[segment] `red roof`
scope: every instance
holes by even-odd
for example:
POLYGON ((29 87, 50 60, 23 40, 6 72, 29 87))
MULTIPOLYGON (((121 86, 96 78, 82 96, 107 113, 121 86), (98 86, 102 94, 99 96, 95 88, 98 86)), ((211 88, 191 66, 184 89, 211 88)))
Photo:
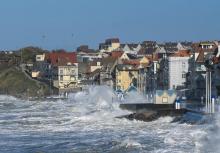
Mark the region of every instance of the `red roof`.
POLYGON ((71 63, 72 64, 77 63, 77 56, 75 52, 50 52, 52 53, 48 53, 46 56, 48 61, 51 62, 52 65, 67 65, 67 63, 71 63))
POLYGON ((123 60, 123 64, 132 65, 140 65, 140 60, 136 59, 134 60, 123 60))
POLYGON ((189 57, 190 55, 190 51, 188 50, 179 50, 179 51, 175 53, 170 55, 172 57, 189 57))

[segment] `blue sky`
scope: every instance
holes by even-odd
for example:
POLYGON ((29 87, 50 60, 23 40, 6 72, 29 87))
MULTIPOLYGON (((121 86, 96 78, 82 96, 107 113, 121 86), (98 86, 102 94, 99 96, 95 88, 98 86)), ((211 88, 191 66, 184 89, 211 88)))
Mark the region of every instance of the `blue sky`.
POLYGON ((0 0, 0 50, 7 49, 17 49, 23 47, 32 45, 48 49, 54 49, 63 48, 69 50, 73 50, 78 46, 82 44, 87 44, 93 48, 97 48, 99 43, 110 37, 119 37, 122 42, 139 42, 145 40, 156 40, 161 42, 166 41, 179 41, 192 40, 196 41, 203 40, 213 40, 220 39, 220 22, 219 18, 220 12, 220 0, 0 0))

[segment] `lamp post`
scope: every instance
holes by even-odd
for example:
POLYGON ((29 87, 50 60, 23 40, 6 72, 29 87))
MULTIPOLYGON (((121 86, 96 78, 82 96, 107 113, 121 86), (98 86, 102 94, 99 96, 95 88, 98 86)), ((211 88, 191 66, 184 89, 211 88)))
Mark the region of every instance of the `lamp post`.
POLYGON ((51 63, 49 66, 49 84, 50 82, 49 89, 49 93, 51 96, 51 80, 52 76, 51 71, 51 63))
POLYGON ((153 61, 153 101, 155 104, 156 100, 156 92, 157 84, 156 86, 157 72, 157 61, 153 61))
POLYGON ((209 113, 214 113, 214 100, 212 100, 212 71, 214 63, 213 64, 212 57, 210 57, 205 61, 206 71, 206 105, 205 109, 206 107, 206 112, 209 113))

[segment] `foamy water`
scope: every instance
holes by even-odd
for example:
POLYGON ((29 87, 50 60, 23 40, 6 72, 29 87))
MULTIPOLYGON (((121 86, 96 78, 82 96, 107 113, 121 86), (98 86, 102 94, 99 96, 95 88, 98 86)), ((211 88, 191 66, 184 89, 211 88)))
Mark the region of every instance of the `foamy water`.
MULTIPOLYGON (((212 142, 211 135, 215 136, 217 142, 218 136, 212 133, 219 133, 217 129, 220 125, 217 120, 213 125, 207 124, 195 125, 172 123, 173 118, 169 117, 165 117, 149 123, 138 121, 131 121, 124 119, 117 119, 116 116, 127 114, 128 112, 119 109, 119 104, 116 100, 112 100, 113 92, 108 87, 91 87, 88 92, 82 92, 70 95, 68 100, 34 102, 28 101, 24 101, 8 96, 0 96, 0 152, 7 153, 46 152, 53 153, 90 152, 149 152, 156 153, 195 152, 217 152, 218 147, 207 148, 212 142)), ((128 99, 133 102, 140 102, 142 97, 136 95, 132 95, 128 99)))

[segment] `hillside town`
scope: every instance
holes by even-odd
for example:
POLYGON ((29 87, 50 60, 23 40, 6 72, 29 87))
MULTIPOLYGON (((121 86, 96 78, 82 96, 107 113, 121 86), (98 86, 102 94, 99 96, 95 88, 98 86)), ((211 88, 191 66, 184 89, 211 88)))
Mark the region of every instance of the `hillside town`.
POLYGON ((207 62, 213 62, 212 75, 212 95, 216 96, 220 95, 220 41, 189 42, 173 42, 159 43, 155 41, 144 41, 140 43, 121 43, 119 38, 112 38, 104 40, 104 43, 100 43, 98 49, 91 49, 86 45, 82 45, 74 51, 57 50, 55 51, 36 51, 34 47, 28 51, 24 52, 22 50, 16 51, 1 51, 0 64, 2 65, 12 63, 16 64, 30 79, 46 83, 50 88, 50 94, 61 94, 83 90, 90 85, 103 85, 110 86, 114 91, 124 93, 132 91, 136 91, 147 97, 152 97, 156 90, 176 90, 180 96, 183 96, 192 99, 201 99, 205 95, 206 89, 205 85, 207 68, 206 66, 207 62), (27 54, 31 54, 31 56, 26 56, 27 54))

